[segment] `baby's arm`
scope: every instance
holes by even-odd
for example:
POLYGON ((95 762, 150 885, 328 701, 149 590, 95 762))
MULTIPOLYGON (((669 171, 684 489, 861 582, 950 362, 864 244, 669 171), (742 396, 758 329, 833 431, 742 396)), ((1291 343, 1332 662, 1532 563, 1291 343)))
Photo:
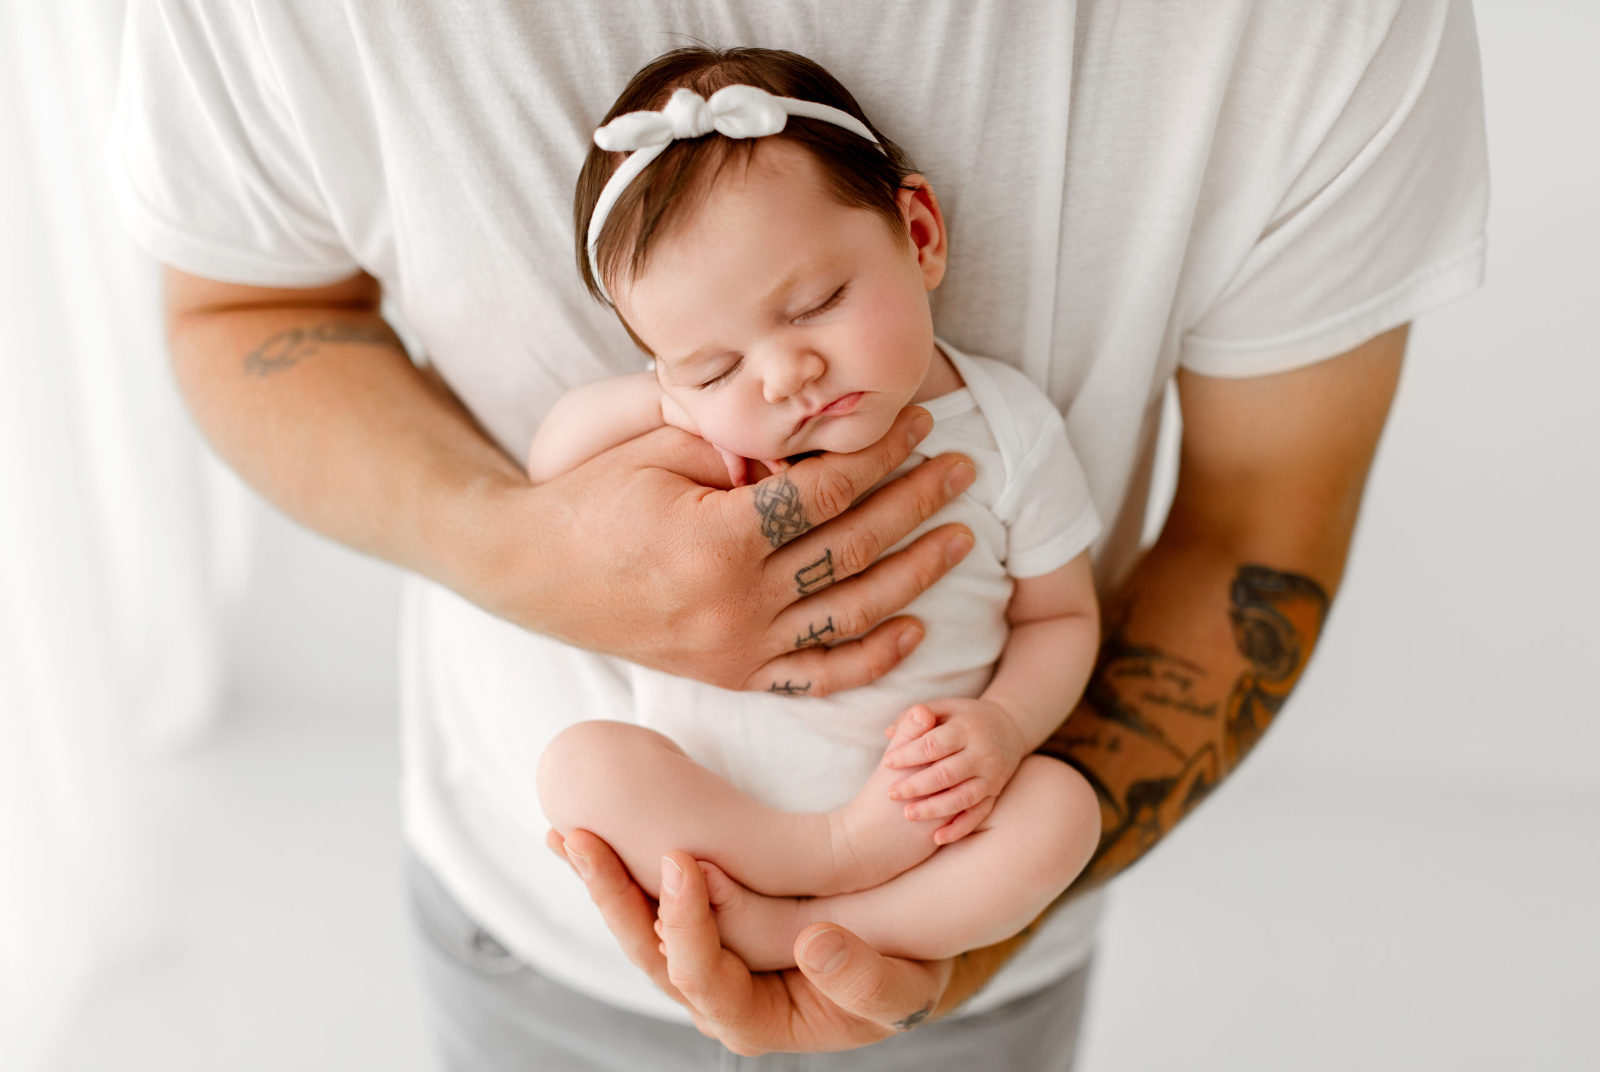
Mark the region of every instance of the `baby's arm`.
POLYGON ((1056 729, 1081 695, 1093 665, 1099 639, 1098 609, 1087 551, 1051 573, 1018 580, 1006 614, 1012 629, 991 683, 977 699, 946 699, 911 707, 890 731, 919 735, 887 753, 884 762, 889 768, 927 767, 897 782, 890 795, 906 802, 907 819, 950 818, 935 834, 935 841, 946 845, 968 834, 986 817, 1020 763, 1056 729))
MULTIPOLYGON (((667 424, 699 436, 699 432, 691 417, 662 390, 653 372, 640 372, 593 382, 570 390, 559 398, 538 428, 529 451, 526 468, 532 483, 542 483, 573 469, 604 451, 667 424)), ((753 482, 746 459, 717 448, 725 463, 732 486, 737 487, 753 482)))
POLYGON ((597 381, 572 389, 559 398, 538 428, 529 451, 526 468, 533 483, 542 483, 573 469, 609 449, 665 424, 662 402, 663 394, 653 373, 642 372, 597 381))

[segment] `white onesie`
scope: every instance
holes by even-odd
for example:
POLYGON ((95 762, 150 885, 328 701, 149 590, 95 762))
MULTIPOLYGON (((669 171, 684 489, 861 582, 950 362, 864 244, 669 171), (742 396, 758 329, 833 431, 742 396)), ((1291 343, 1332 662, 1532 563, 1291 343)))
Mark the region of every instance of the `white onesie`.
MULTIPOLYGON (((897 547, 938 526, 958 520, 972 528, 976 544, 966 559, 907 608, 927 629, 923 642, 895 669, 870 685, 828 697, 730 691, 647 668, 630 666, 634 720, 668 735, 697 760, 765 804, 793 811, 828 811, 850 801, 873 770, 885 748, 884 728, 914 703, 949 697, 976 697, 987 684, 1009 633, 1005 616, 1015 578, 1042 575, 1065 564, 1090 545, 1101 529, 1083 473, 1069 445, 1060 416, 1042 392, 1017 370, 989 359, 969 357, 941 342, 967 386, 925 403, 936 424, 906 466, 945 452, 961 452, 973 459, 979 475, 967 492, 912 533, 897 547)), ((812 626, 826 641, 837 641, 826 620, 812 626)), ((627 712, 591 712, 587 717, 627 718, 627 712)), ((794 681, 792 692, 802 693, 806 682, 794 681)))

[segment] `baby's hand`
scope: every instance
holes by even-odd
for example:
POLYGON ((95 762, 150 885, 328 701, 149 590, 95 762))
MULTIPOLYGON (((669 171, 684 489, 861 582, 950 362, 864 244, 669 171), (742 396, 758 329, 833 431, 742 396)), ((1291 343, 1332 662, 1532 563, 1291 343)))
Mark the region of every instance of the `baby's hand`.
POLYGON ((718 446, 717 450, 725 465, 732 488, 739 488, 754 483, 750 473, 748 460, 741 456, 718 446))
POLYGON ((904 810, 908 821, 951 817, 934 835, 937 844, 949 844, 971 832, 985 818, 1026 753, 1026 744, 1010 715, 998 705, 987 700, 957 698, 916 705, 906 711, 888 733, 903 742, 889 748, 882 762, 889 768, 921 768, 901 779, 890 790, 891 799, 909 801, 904 810))

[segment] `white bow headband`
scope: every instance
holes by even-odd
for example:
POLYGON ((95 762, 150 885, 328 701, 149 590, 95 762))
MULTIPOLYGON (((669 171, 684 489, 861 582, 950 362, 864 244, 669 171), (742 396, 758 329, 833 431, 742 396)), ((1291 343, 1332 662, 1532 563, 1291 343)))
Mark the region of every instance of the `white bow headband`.
POLYGON ((783 131, 790 115, 825 121, 848 130, 882 148, 864 123, 842 110, 820 103, 773 95, 755 86, 731 85, 718 90, 708 100, 688 88, 678 88, 661 111, 635 111, 620 115, 594 133, 595 144, 608 151, 631 151, 631 155, 613 173, 599 195, 588 226, 586 243, 591 274, 603 296, 610 302, 596 258, 596 245, 607 218, 627 186, 673 142, 718 133, 733 139, 759 138, 783 131))

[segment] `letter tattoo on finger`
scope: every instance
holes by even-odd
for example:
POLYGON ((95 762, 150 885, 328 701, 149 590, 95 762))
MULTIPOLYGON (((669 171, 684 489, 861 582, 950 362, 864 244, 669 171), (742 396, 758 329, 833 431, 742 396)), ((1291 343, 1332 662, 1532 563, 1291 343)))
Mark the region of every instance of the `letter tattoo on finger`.
POLYGON ((785 679, 784 683, 773 682, 767 691, 774 694, 793 697, 805 695, 809 693, 812 683, 808 681, 800 684, 785 679))
POLYGON ((835 580, 831 553, 831 549, 826 549, 822 558, 796 572, 795 579, 799 595, 808 596, 832 584, 835 580))
POLYGON ((824 645, 830 642, 830 638, 837 634, 831 615, 825 624, 820 627, 813 624, 808 627, 808 633, 802 636, 798 636, 795 645, 796 649, 824 645))
POLYGON ((902 1032, 908 1031, 927 1018, 934 1009, 931 1003, 921 1009, 896 1022, 892 1025, 895 1030, 902 1032))
POLYGON ((806 517, 798 487, 784 473, 761 482, 756 489, 755 507, 762 519, 762 532, 774 548, 781 547, 814 527, 806 517))

